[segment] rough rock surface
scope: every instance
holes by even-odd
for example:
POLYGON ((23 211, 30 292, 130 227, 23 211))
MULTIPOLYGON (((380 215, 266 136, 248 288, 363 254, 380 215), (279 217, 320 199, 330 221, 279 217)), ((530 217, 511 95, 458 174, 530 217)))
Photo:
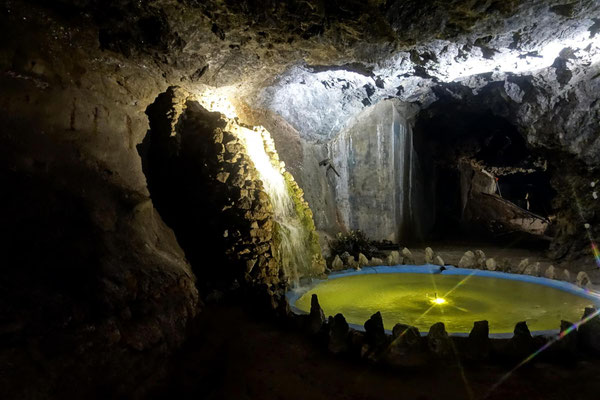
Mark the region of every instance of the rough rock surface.
POLYGON ((516 268, 516 272, 522 274, 524 274, 526 270, 529 266, 529 260, 530 259, 526 258, 522 260, 521 261, 516 268))
POLYGON ((489 326, 488 321, 475 321, 472 329, 468 336, 466 353, 468 358, 475 360, 484 360, 489 357, 491 349, 491 343, 489 337, 489 326))
POLYGON ((541 275, 540 274, 540 264, 539 262, 535 262, 537 263, 527 265, 527 266, 523 271, 522 273, 526 275, 537 276, 541 275))
POLYGON ((335 354, 344 352, 348 351, 349 347, 349 327, 345 319, 342 314, 338 313, 333 317, 329 317, 329 338, 328 347, 329 351, 335 354))
POLYGON ((394 250, 395 251, 391 251, 388 257, 388 261, 389 265, 393 265, 392 266, 401 264, 402 263, 402 259, 399 252, 394 250))
POLYGON ((486 266, 486 257, 485 253, 481 250, 475 250, 474 254, 476 258, 477 268, 485 268, 486 266))
POLYGON ((411 252, 407 247, 403 248, 401 252, 403 259, 403 263, 406 264, 414 264, 415 261, 413 256, 411 252))
POLYGON ((557 278, 556 274, 556 270, 554 266, 552 265, 551 265, 545 270, 544 275, 544 277, 550 279, 555 279, 557 278))
POLYGON ((587 273, 583 271, 581 271, 577 274, 576 279, 576 284, 581 287, 587 288, 591 285, 591 281, 587 273))
POLYGON ((338 255, 337 254, 334 258, 334 259, 331 264, 332 270, 336 271, 343 270, 344 268, 344 264, 338 255))
POLYGON ((411 367, 423 365, 427 362, 423 351, 421 337, 417 328, 402 324, 396 324, 393 329, 392 341, 386 350, 384 360, 387 364, 398 367, 411 367))
POLYGON ((515 359, 522 359, 526 357, 531 354, 534 349, 534 345, 533 338, 525 321, 521 322, 518 322, 515 326, 513 337, 509 341, 507 351, 507 355, 515 359))
POLYGON ((379 349, 387 340, 384 328, 382 317, 380 312, 377 312, 370 317, 364 324, 366 335, 366 340, 369 345, 374 349, 379 349))
POLYGON ((486 269, 490 271, 494 271, 498 269, 498 265, 494 258, 487 258, 485 262, 486 269))
POLYGON ((308 316, 307 329, 309 333, 313 334, 317 334, 321 329, 326 320, 324 313, 319 303, 318 298, 316 294, 312 294, 311 299, 311 305, 310 312, 308 316))
POLYGON ((370 260, 369 261, 369 265, 372 266, 380 266, 384 265, 384 263, 382 259, 375 257, 374 257, 370 260))
POLYGON ((363 267, 369 265, 369 261, 365 255, 361 253, 359 253, 358 258, 358 265, 359 267, 363 267))
POLYGON ((466 251, 459 261, 458 266, 460 268, 467 268, 471 269, 479 267, 478 266, 478 261, 475 255, 472 251, 466 251))
POLYGON ((432 353, 439 357, 450 357, 453 353, 453 345, 449 336, 445 329, 445 325, 441 322, 438 322, 431 326, 427 336, 427 341, 429 349, 432 353))
POLYGON ((426 247, 425 249, 424 260, 425 264, 432 264, 434 261, 434 252, 430 247, 426 247))
POLYGON ((444 260, 440 257, 442 256, 437 255, 433 263, 441 267, 445 266, 444 260))
POLYGON ((600 355, 600 316, 598 316, 596 309, 589 307, 585 309, 582 319, 587 321, 586 323, 581 325, 578 330, 578 336, 580 345, 585 349, 600 355))

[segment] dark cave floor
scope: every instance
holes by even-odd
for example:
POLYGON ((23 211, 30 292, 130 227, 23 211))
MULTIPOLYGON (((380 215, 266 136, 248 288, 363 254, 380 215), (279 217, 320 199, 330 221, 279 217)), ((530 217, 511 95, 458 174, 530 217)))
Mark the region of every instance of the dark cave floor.
POLYGON ((535 362, 522 367, 489 395, 490 388, 504 376, 511 367, 482 364, 459 367, 456 362, 434 365, 425 370, 386 370, 357 361, 332 356, 306 335, 286 329, 276 322, 257 319, 238 306, 211 305, 207 307, 197 320, 192 336, 174 359, 174 366, 165 389, 154 395, 156 399, 300 399, 304 400, 319 399, 458 399, 585 399, 596 398, 600 385, 600 359, 583 361, 567 366, 535 362))

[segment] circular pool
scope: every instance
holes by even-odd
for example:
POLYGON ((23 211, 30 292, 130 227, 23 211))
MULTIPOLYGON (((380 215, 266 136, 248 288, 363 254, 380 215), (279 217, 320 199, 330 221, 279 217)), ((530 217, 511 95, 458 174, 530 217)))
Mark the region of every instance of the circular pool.
POLYGON ((531 331, 549 331, 558 329, 562 320, 576 322, 581 318, 585 307, 600 304, 597 296, 568 283, 535 277, 494 272, 452 268, 440 274, 439 267, 428 266, 416 267, 397 267, 367 268, 359 272, 348 272, 331 275, 328 280, 319 281, 307 290, 291 295, 290 300, 294 308, 302 312, 309 312, 312 294, 317 294, 320 304, 327 316, 342 313, 350 324, 361 325, 375 312, 380 311, 386 328, 391 330, 396 323, 411 325, 425 332, 436 322, 443 322, 450 333, 469 333, 474 321, 485 320, 489 321, 490 333, 499 334, 512 333, 516 322, 526 321, 531 331))

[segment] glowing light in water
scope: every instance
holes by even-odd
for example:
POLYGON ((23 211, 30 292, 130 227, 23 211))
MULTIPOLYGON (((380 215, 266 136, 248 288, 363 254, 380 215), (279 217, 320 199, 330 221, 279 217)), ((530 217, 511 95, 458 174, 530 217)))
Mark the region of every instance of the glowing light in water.
POLYGON ((446 303, 447 301, 443 298, 435 297, 432 301, 434 304, 441 305, 446 303))
POLYGON ((597 265, 600 269, 600 251, 597 244, 594 242, 592 242, 591 247, 592 247, 592 251, 597 265))

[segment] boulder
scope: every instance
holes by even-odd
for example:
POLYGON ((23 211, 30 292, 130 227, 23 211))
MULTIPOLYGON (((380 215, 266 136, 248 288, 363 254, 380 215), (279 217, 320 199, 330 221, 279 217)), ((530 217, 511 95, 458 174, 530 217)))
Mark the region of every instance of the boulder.
POLYGON ((514 333, 513 337, 509 340, 508 347, 507 355, 515 359, 523 359, 531 354, 534 349, 533 337, 532 336, 525 321, 521 321, 523 322, 518 322, 515 326, 514 333))
POLYGON ((402 343, 412 346, 418 344, 420 340, 420 334, 417 327, 412 326, 399 323, 393 327, 392 333, 392 337, 394 341, 398 340, 402 343))
POLYGON ((515 272, 522 274, 524 273, 529 264, 529 260, 530 259, 526 258, 522 260, 521 261, 517 267, 515 272))
POLYGON ((349 332, 349 342, 350 350, 351 354, 356 355, 360 355, 362 358, 364 346, 366 346, 365 341, 365 334, 366 333, 352 329, 349 332))
POLYGON ((289 304, 285 296, 282 296, 278 303, 276 310, 276 316, 280 318, 286 320, 290 318, 292 314, 289 304))
POLYGON ((440 357, 446 357, 450 356, 453 352, 453 345, 450 338, 445 330, 445 326, 442 322, 438 322, 431 326, 427 336, 427 342, 430 352, 440 357))
POLYGON ((331 268, 333 271, 337 271, 345 269, 344 268, 344 264, 340 257, 337 254, 334 258, 334 259, 331 264, 331 268))
POLYGON ((498 267, 497 263, 494 258, 487 258, 485 262, 485 266, 488 271, 495 271, 499 268, 498 267))
POLYGON ((402 263, 402 259, 399 252, 397 251, 391 251, 388 257, 388 259, 390 259, 391 263, 390 261, 389 265, 398 265, 402 263))
POLYGON ((406 264, 410 264, 408 265, 414 264, 415 261, 411 252, 408 248, 406 248, 406 247, 402 249, 401 253, 403 257, 403 263, 406 264))
POLYGON ((587 288, 591 286, 591 281, 587 273, 583 271, 581 271, 577 274, 576 279, 576 284, 581 287, 583 288, 587 288))
POLYGON ((364 324, 365 331, 367 344, 373 348, 378 348, 382 346, 387 341, 387 337, 385 333, 382 317, 380 312, 375 312, 364 324))
POLYGON ((369 265, 369 261, 365 255, 361 253, 359 253, 358 258, 358 263, 359 267, 363 267, 369 265))
POLYGON ((537 263, 527 265, 525 269, 524 269, 522 273, 526 275, 535 276, 539 276, 540 274, 540 264, 539 262, 535 262, 537 263))
POLYGON ((570 272, 566 269, 564 269, 561 274, 560 277, 561 280, 568 282, 572 282, 571 276, 570 272))
POLYGON ((425 365, 427 361, 426 357, 426 353, 422 351, 421 338, 418 329, 412 326, 401 324, 396 324, 393 329, 392 341, 386 350, 384 359, 387 364, 402 367, 411 367, 425 365))
POLYGON ((443 267, 445 264, 443 259, 438 255, 439 256, 435 256, 434 265, 437 265, 443 267))
POLYGON ((556 279, 556 271, 554 266, 552 265, 551 265, 545 270, 544 274, 544 277, 550 279, 556 279))
POLYGON ((348 351, 349 347, 349 326, 344 317, 340 312, 333 317, 329 317, 329 334, 328 347, 329 351, 335 354, 342 353, 348 351))
POLYGON ((348 258, 347 262, 347 266, 350 268, 358 270, 360 269, 359 264, 352 255, 351 257, 348 258))
POLYGON ((393 259, 391 255, 388 255, 385 260, 385 265, 391 266, 396 265, 393 263, 393 259))
POLYGON ((434 253, 431 247, 426 247, 424 255, 424 260, 425 264, 433 264, 434 258, 434 253))
POLYGON ((578 333, 579 345, 584 349, 592 352, 596 354, 600 354, 600 318, 597 314, 598 311, 592 307, 586 307, 582 319, 586 321, 579 326, 578 333))
POLYGON ((312 334, 318 333, 321 329, 325 321, 325 316, 323 311, 318 301, 318 298, 316 294, 312 294, 311 301, 311 307, 310 312, 308 318, 307 330, 312 334))
POLYGON ((354 257, 348 252, 346 251, 341 254, 340 253, 340 258, 344 264, 344 265, 348 265, 348 259, 349 261, 350 257, 354 257))
POLYGON ((468 358, 474 360, 484 360, 490 357, 491 343, 489 337, 489 326, 488 321, 476 321, 467 339, 467 345, 465 353, 468 358))
POLYGON ((384 265, 384 264, 383 260, 379 258, 374 257, 369 261, 369 265, 372 266, 380 266, 384 265))
POLYGON ((578 340, 578 336, 577 327, 572 323, 568 321, 561 320, 560 329, 560 335, 561 339, 555 344, 556 349, 562 353, 563 353, 563 356, 572 357, 576 355, 577 351, 578 340))
POLYGON ((478 268, 485 268, 486 255, 485 254, 482 250, 475 250, 474 254, 476 259, 477 267, 478 268))
POLYGON ((469 269, 476 268, 478 264, 477 265, 477 260, 475 254, 471 251, 466 251, 459 261, 458 266, 460 268, 465 268, 469 269))
POLYGON ((508 273, 517 273, 516 267, 514 265, 510 260, 506 259, 501 259, 503 260, 498 261, 497 270, 500 271, 508 273))

